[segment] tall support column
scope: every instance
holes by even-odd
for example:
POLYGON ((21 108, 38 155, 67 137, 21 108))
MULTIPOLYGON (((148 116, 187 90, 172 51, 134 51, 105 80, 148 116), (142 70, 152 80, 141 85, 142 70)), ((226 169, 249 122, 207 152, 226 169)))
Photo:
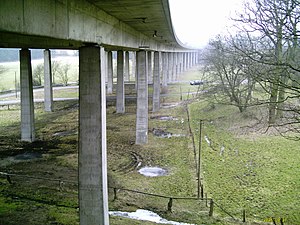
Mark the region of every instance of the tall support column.
POLYGON ((20 71, 21 93, 21 139, 22 141, 33 142, 35 139, 34 113, 33 88, 32 79, 31 54, 29 49, 28 49, 24 49, 20 50, 20 71))
POLYGON ((107 78, 108 71, 107 62, 107 54, 104 48, 101 48, 100 52, 101 60, 100 58, 101 62, 101 75, 103 79, 100 81, 103 82, 105 85, 108 79, 107 78))
POLYGON ((125 100, 124 81, 124 53, 122 50, 118 50, 117 53, 117 91, 116 89, 117 94, 116 111, 118 113, 124 113, 125 111, 125 100))
POLYGON ((147 52, 148 56, 147 54, 148 62, 148 83, 151 84, 153 83, 153 77, 152 62, 152 52, 150 51, 147 52))
POLYGON ((125 53, 125 59, 124 74, 124 79, 125 81, 129 81, 129 53, 127 50, 125 53))
POLYGON ((180 63, 180 73, 184 72, 183 71, 183 53, 181 53, 183 52, 179 53, 180 63))
POLYGON ((195 66, 195 52, 193 52, 192 55, 192 66, 195 66))
POLYGON ((146 144, 148 141, 148 73, 147 52, 145 51, 138 51, 137 54, 136 58, 137 62, 137 107, 136 128, 136 144, 146 144))
POLYGON ((178 79, 178 63, 177 52, 172 53, 174 54, 174 81, 177 81, 178 79))
POLYGON ((168 81, 168 72, 167 74, 168 68, 167 60, 168 58, 168 53, 164 52, 162 54, 162 86, 163 88, 167 87, 168 81))
POLYGON ((168 54, 168 82, 169 84, 172 80, 172 64, 173 66, 172 61, 172 54, 170 51, 168 54))
POLYGON ((185 72, 187 67, 187 65, 186 54, 188 53, 184 52, 183 55, 183 72, 185 72))
POLYGON ((107 175, 106 146, 106 112, 105 79, 101 73, 100 47, 90 46, 88 47, 81 47, 79 50, 79 78, 80 82, 79 91, 79 152, 78 156, 79 182, 79 203, 80 225, 109 225, 108 206, 107 175))
POLYGON ((113 90, 113 62, 112 51, 108 51, 107 56, 107 74, 108 72, 107 77, 108 77, 107 84, 107 94, 112 94, 113 90))
POLYGON ((155 51, 154 54, 154 61, 153 78, 153 112, 159 111, 160 107, 160 56, 159 52, 155 51))
POLYGON ((132 77, 134 78, 135 84, 135 90, 137 90, 137 67, 136 56, 136 52, 134 52, 136 51, 132 52, 132 77))
POLYGON ((44 50, 44 110, 47 112, 52 112, 53 110, 53 99, 52 80, 51 61, 51 53, 49 49, 45 49, 47 50, 44 50))

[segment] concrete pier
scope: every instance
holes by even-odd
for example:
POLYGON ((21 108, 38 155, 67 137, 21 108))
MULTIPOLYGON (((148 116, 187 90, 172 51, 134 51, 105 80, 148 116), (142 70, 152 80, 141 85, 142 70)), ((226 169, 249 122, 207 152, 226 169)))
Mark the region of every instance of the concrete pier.
POLYGON ((153 76, 152 61, 152 52, 150 51, 147 52, 148 56, 147 54, 148 71, 148 84, 152 84, 153 82, 153 76))
POLYGON ((79 93, 79 151, 78 159, 79 181, 79 203, 80 225, 109 225, 108 206, 107 175, 106 150, 106 114, 105 87, 104 78, 101 73, 100 47, 89 46, 79 48, 79 78, 80 82, 79 93))
POLYGON ((35 139, 34 113, 33 91, 32 76, 31 58, 31 54, 30 50, 26 49, 22 49, 21 51, 20 49, 20 74, 21 96, 21 140, 24 141, 29 142, 33 142, 35 139))
POLYGON ((147 52, 145 51, 138 51, 136 56, 137 64, 137 107, 136 128, 136 144, 146 144, 148 141, 148 77, 147 52))
POLYGON ((128 81, 130 80, 129 77, 129 52, 127 51, 125 51, 125 57, 124 72, 124 81, 128 81))
POLYGON ((169 84, 172 80, 173 74, 173 53, 169 52, 168 55, 168 82, 169 84))
POLYGON ((160 55, 158 51, 155 51, 154 54, 154 60, 153 77, 153 102, 152 107, 153 105, 152 111, 155 112, 159 111, 160 107, 160 55))
POLYGON ((116 89, 117 94, 116 111, 118 113, 125 113, 125 100, 124 81, 124 53, 122 50, 118 50, 117 53, 117 91, 116 89))
POLYGON ((168 53, 164 52, 162 52, 162 87, 165 88, 167 87, 168 81, 168 53))
POLYGON ((107 78, 108 76, 107 85, 107 94, 112 94, 113 92, 113 62, 112 51, 108 51, 107 54, 107 78))
POLYGON ((47 50, 44 50, 44 110, 47 112, 52 112, 53 110, 53 99, 52 80, 51 61, 51 53, 49 49, 45 49, 47 50))

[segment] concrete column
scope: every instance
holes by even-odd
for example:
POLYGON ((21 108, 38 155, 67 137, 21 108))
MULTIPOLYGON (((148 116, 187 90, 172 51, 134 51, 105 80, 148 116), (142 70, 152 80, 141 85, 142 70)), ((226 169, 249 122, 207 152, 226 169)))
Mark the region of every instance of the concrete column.
POLYGON ((168 81, 168 53, 164 52, 162 54, 162 87, 167 87, 168 81))
POLYGON ((172 69, 172 81, 175 81, 176 79, 176 56, 175 58, 176 53, 172 52, 172 62, 173 60, 172 69))
POLYGON ((33 142, 35 139, 34 113, 33 88, 32 79, 32 78, 31 55, 30 50, 26 49, 22 49, 21 51, 20 49, 20 74, 21 96, 21 139, 22 141, 33 142))
POLYGON ((152 61, 152 52, 150 51, 147 52, 148 56, 147 55, 148 59, 148 83, 151 84, 153 83, 153 76, 152 61))
POLYGON ((172 53, 174 54, 174 73, 175 77, 174 75, 174 81, 177 81, 178 79, 178 56, 177 58, 178 54, 177 52, 172 53))
POLYGON ((192 55, 193 58, 192 63, 194 67, 196 64, 196 59, 195 52, 193 52, 192 55))
POLYGON ((108 206, 107 175, 106 146, 106 107, 105 84, 103 75, 101 74, 100 47, 89 46, 79 48, 79 79, 80 83, 79 90, 79 152, 78 156, 79 184, 79 205, 80 225, 109 225, 108 206))
POLYGON ((107 56, 107 69, 108 69, 107 71, 108 75, 107 73, 108 78, 107 83, 107 94, 112 94, 113 90, 113 62, 112 51, 108 51, 107 56))
POLYGON ((132 52, 132 70, 133 76, 135 83, 135 90, 137 90, 137 67, 136 56, 136 52, 134 52, 136 51, 132 52))
POLYGON ((185 72, 188 68, 188 54, 186 51, 184 54, 185 68, 185 72))
POLYGON ((168 83, 170 83, 172 79, 171 80, 172 76, 172 54, 170 51, 168 54, 168 70, 167 68, 168 72, 168 83))
POLYGON ((186 53, 185 52, 181 53, 183 54, 183 72, 187 71, 186 70, 186 53))
POLYGON ((136 144, 146 144, 148 141, 148 77, 147 52, 145 51, 138 51, 137 54, 137 107, 136 128, 136 144))
POLYGON ((160 107, 160 56, 159 52, 155 51, 154 54, 154 61, 153 78, 153 112, 159 111, 160 107))
POLYGON ((53 99, 52 80, 51 61, 51 53, 49 49, 45 49, 47 50, 44 50, 44 110, 47 112, 52 112, 53 110, 53 99))
POLYGON ((122 50, 118 50, 117 53, 117 91, 116 89, 117 94, 116 111, 118 113, 124 113, 125 111, 125 101, 124 82, 124 53, 122 50))
POLYGON ((124 74, 124 79, 125 81, 129 81, 129 53, 127 50, 125 53, 125 59, 124 74))
POLYGON ((107 56, 104 48, 101 48, 100 52, 101 60, 100 58, 101 62, 101 73, 103 80, 101 80, 102 83, 103 81, 105 85, 108 79, 107 78, 108 71, 107 62, 107 56))
POLYGON ((182 67, 183 63, 182 56, 182 52, 180 52, 179 55, 179 73, 182 73, 183 71, 182 67))

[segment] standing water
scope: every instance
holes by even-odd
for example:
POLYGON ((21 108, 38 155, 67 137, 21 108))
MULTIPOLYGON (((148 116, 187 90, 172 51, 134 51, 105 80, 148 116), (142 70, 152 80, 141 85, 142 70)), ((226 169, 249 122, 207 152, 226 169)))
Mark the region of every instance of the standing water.
POLYGON ((182 222, 169 221, 161 217, 157 214, 151 211, 141 209, 137 209, 136 212, 128 212, 114 211, 110 211, 109 214, 113 216, 118 216, 133 219, 137 220, 148 221, 161 224, 181 225, 194 225, 196 224, 180 223, 182 222))
POLYGON ((143 175, 148 177, 152 177, 163 176, 167 175, 167 170, 163 169, 159 167, 144 167, 142 168, 138 171, 138 172, 143 175))

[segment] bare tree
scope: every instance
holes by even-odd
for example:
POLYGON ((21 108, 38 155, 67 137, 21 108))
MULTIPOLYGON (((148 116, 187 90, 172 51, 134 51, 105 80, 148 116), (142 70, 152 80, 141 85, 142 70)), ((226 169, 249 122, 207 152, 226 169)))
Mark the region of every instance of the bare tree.
POLYGON ((44 74, 44 66, 41 62, 41 64, 39 64, 34 68, 33 75, 33 85, 36 86, 40 86, 42 85, 42 81, 44 74))
POLYGON ((248 50, 242 49, 236 46, 238 50, 251 59, 266 66, 265 72, 269 72, 263 75, 261 80, 268 84, 269 102, 269 124, 274 124, 277 119, 282 117, 285 109, 284 101, 291 96, 287 94, 287 89, 292 90, 289 94, 295 94, 293 89, 296 87, 291 86, 291 81, 298 82, 295 78, 295 73, 299 73, 299 63, 295 62, 295 57, 299 49, 299 32, 296 28, 299 27, 300 9, 299 0, 253 0, 245 4, 244 12, 237 17, 235 21, 239 22, 239 26, 244 32, 248 34, 248 37, 251 42, 259 42, 259 44, 255 44, 260 48, 248 50), (252 37, 260 37, 254 39, 252 37))
MULTIPOLYGON (((249 63, 254 64, 253 62, 246 57, 238 53, 234 47, 231 44, 236 37, 223 37, 219 36, 210 42, 209 46, 206 50, 205 58, 206 64, 205 70, 209 71, 210 76, 213 76, 215 87, 219 91, 214 96, 217 101, 220 102, 233 105, 237 107, 241 113, 248 107, 252 96, 252 92, 255 84, 252 74, 253 65, 249 65, 249 63)), ((240 45, 245 45, 245 42, 240 41, 240 45)))
MULTIPOLYGON (((2 75, 3 74, 7 71, 7 68, 3 67, 5 66, 0 65, 0 78, 2 75)), ((4 85, 1 85, 0 83, 0 91, 4 91, 5 89, 4 85)))
POLYGON ((0 75, 6 72, 7 70, 4 66, 0 65, 0 75))
POLYGON ((53 84, 57 83, 56 82, 56 77, 60 75, 59 74, 61 69, 61 65, 58 61, 54 61, 54 59, 51 63, 51 67, 52 73, 53 84))
POLYGON ((61 67, 59 71, 59 76, 62 81, 65 87, 66 86, 68 85, 69 77, 68 78, 68 73, 70 69, 70 64, 65 64, 62 66, 61 67))

